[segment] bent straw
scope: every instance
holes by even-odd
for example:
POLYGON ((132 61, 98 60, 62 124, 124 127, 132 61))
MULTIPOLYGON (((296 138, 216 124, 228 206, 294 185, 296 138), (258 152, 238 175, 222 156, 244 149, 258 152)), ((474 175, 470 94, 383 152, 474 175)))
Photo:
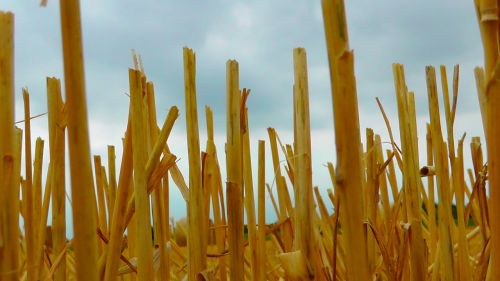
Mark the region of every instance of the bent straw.
MULTIPOLYGON (((178 116, 178 108, 174 106, 170 108, 159 135, 148 157, 145 169, 145 174, 148 181, 148 193, 152 191, 151 187, 150 189, 151 178, 154 172, 158 167, 159 158, 164 149, 168 151, 166 142, 170 134, 173 127, 174 123, 178 116)), ((125 214, 125 226, 127 226, 132 218, 132 216, 135 211, 135 193, 132 193, 131 197, 127 204, 127 208, 125 214)), ((168 152, 167 151, 164 157, 165 162, 170 164, 170 161, 175 161, 176 157, 168 152)), ((175 162, 172 163, 172 169, 176 168, 175 162)), ((170 168, 170 165, 167 166, 170 168)))

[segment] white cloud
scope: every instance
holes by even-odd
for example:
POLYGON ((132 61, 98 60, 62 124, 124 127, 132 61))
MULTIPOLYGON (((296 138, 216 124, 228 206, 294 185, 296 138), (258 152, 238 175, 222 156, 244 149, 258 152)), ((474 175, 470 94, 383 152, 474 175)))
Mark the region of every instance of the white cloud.
POLYGON ((236 23, 238 28, 249 29, 253 27, 255 18, 254 17, 254 13, 252 7, 251 7, 246 3, 236 3, 234 7, 232 9, 232 15, 236 23))

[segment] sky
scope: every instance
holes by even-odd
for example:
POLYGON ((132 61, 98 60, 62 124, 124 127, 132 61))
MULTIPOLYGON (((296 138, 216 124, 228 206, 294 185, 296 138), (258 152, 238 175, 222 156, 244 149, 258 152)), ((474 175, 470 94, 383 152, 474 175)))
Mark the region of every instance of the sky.
MULTIPOLYGON (((147 76, 155 85, 158 120, 163 120, 170 106, 177 105, 181 111, 168 142, 172 152, 180 158, 178 163, 186 179, 188 174, 183 78, 182 47, 187 46, 196 51, 197 91, 201 149, 205 148, 206 134, 204 112, 205 104, 214 109, 216 140, 221 168, 225 166, 224 144, 225 140, 225 64, 228 59, 236 59, 239 63, 240 86, 251 89, 248 105, 253 164, 257 161, 257 141, 262 138, 268 142, 266 127, 274 127, 284 143, 293 143, 293 48, 303 47, 307 50, 310 104, 313 171, 313 184, 319 186, 323 193, 332 186, 325 164, 329 161, 335 162, 333 120, 329 75, 320 1, 263 1, 206 1, 110 0, 106 1, 89 0, 81 2, 88 111, 92 154, 100 154, 106 164, 107 144, 115 144, 119 162, 121 154, 121 138, 125 130, 128 110, 128 68, 132 66, 131 50, 135 49, 141 56, 147 76)), ((363 137, 368 126, 388 141, 387 131, 374 97, 380 98, 391 121, 396 139, 399 143, 397 111, 391 63, 404 63, 408 88, 415 92, 420 151, 424 151, 425 124, 429 119, 425 78, 425 65, 447 65, 450 84, 454 64, 460 64, 460 85, 455 131, 456 137, 467 131, 466 144, 474 136, 483 136, 473 72, 473 68, 482 64, 482 48, 472 0, 408 1, 389 0, 379 1, 357 0, 346 2, 350 46, 354 51, 361 130, 363 137)), ((15 30, 16 120, 22 120, 22 87, 27 87, 31 95, 31 113, 35 114, 47 112, 45 80, 47 76, 63 77, 63 66, 58 1, 49 0, 47 7, 41 8, 36 1, 3 0, 0 9, 15 12, 15 30)), ((32 121, 32 137, 40 136, 46 140, 44 165, 48 166, 48 144, 47 117, 41 117, 32 121)), ((170 213, 178 219, 186 214, 182 196, 172 184, 170 213)), ((273 184, 271 159, 267 158, 266 182, 273 184)), ((267 213, 269 222, 277 218, 270 207, 267 213)), ((426 157, 420 153, 422 163, 426 157)), ((470 155, 466 146, 465 156, 470 155)))

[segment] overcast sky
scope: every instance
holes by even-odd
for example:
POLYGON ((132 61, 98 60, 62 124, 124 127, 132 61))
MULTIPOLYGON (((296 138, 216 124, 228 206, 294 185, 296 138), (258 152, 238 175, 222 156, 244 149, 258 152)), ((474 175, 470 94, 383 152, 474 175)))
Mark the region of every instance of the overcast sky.
MULTIPOLYGON (((324 189, 332 187, 324 163, 335 160, 330 86, 320 1, 174 1, 88 0, 81 2, 86 80, 92 154, 101 154, 106 164, 106 145, 115 144, 121 157, 121 138, 125 130, 128 106, 128 68, 132 66, 131 49, 135 48, 142 57, 148 78, 155 83, 158 118, 162 121, 170 106, 177 105, 181 112, 169 141, 172 150, 180 159, 179 164, 186 178, 188 177, 184 109, 182 46, 188 46, 196 52, 198 101, 202 150, 206 141, 204 108, 207 104, 214 109, 216 137, 221 167, 225 168, 225 156, 223 152, 225 137, 225 64, 229 58, 239 61, 240 86, 250 88, 251 94, 248 101, 253 161, 255 165, 258 138, 268 140, 266 127, 275 127, 284 143, 293 143, 292 102, 293 68, 292 51, 294 47, 306 47, 308 57, 314 184, 324 189)), ((424 69, 426 65, 446 65, 451 80, 453 64, 461 65, 459 99, 455 130, 457 137, 467 130, 468 136, 483 135, 472 68, 482 64, 482 48, 472 1, 450 0, 401 1, 397 0, 375 1, 346 1, 350 46, 354 49, 362 136, 366 127, 371 127, 387 141, 385 126, 374 97, 380 97, 391 120, 395 135, 399 137, 396 102, 393 85, 391 63, 404 63, 409 89, 415 91, 420 141, 425 139, 425 123, 429 119, 424 69)), ((58 1, 49 1, 47 8, 40 8, 37 1, 3 0, 0 9, 14 11, 16 23, 16 117, 22 119, 21 87, 28 87, 31 94, 31 113, 36 114, 47 111, 45 81, 46 76, 63 77, 63 69, 58 1)), ((41 136, 46 140, 45 166, 48 162, 47 117, 32 121, 32 137, 41 136)), ((171 186, 171 214, 178 217, 186 214, 179 191, 171 186)), ((268 157, 267 182, 273 183, 271 161, 268 157)), ((269 209, 268 219, 276 218, 269 209)))

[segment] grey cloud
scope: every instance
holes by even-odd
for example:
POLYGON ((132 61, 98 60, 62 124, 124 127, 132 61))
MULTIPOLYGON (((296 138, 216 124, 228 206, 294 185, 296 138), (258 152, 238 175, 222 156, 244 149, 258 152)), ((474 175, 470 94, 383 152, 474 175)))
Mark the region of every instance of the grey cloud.
MULTIPOLYGON (((200 116, 205 104, 213 106, 217 122, 223 124, 225 119, 225 60, 235 57, 240 63, 240 86, 253 89, 249 102, 254 127, 260 129, 269 126, 291 126, 293 70, 292 48, 303 45, 308 51, 309 69, 328 69, 319 1, 302 2, 291 5, 286 1, 271 2, 259 1, 251 3, 218 1, 209 3, 192 1, 172 2, 150 1, 101 2, 95 1, 82 2, 82 14, 84 34, 87 84, 90 112, 96 116, 121 115, 128 109, 123 93, 128 91, 127 68, 131 66, 130 49, 134 48, 142 55, 149 78, 156 83, 159 109, 175 104, 183 108, 182 46, 191 46, 197 54, 200 116)), ((355 52, 360 110, 377 113, 374 96, 387 97, 387 104, 394 106, 391 66, 392 61, 406 64, 408 84, 416 93, 419 104, 425 101, 424 65, 433 63, 440 64, 464 63, 462 76, 465 104, 475 101, 471 67, 481 63, 481 50, 472 2, 428 1, 416 3, 401 3, 397 1, 348 1, 347 6, 351 45, 355 52)), ((57 2, 44 9, 29 5, 11 4, 16 12, 18 47, 17 54, 18 86, 27 85, 36 92, 44 93, 44 76, 49 75, 61 76, 62 69, 57 2)), ((329 75, 316 75, 310 70, 311 104, 324 105, 328 110, 311 111, 313 126, 322 127, 324 118, 331 118, 329 75)), ((40 104, 45 102, 40 93, 40 104)), ((426 110, 419 110, 419 114, 424 114, 426 110)), ((462 110, 470 110, 465 105, 462 110)))
MULTIPOLYGON (((84 38, 87 94, 89 103, 89 116, 94 152, 103 152, 104 143, 115 144, 119 152, 120 138, 125 130, 129 99, 123 94, 128 91, 128 67, 132 66, 130 49, 135 48, 142 56, 148 77, 155 83, 158 117, 161 122, 171 105, 177 105, 182 113, 175 126, 175 134, 180 135, 185 132, 182 46, 192 47, 197 55, 197 80, 200 130, 205 130, 204 106, 209 105, 214 109, 216 134, 225 135, 225 64, 227 59, 238 59, 240 66, 240 86, 253 90, 248 101, 252 136, 263 136, 267 126, 277 127, 278 132, 292 132, 293 47, 302 46, 308 51, 310 99, 312 127, 315 131, 330 129, 333 138, 333 125, 329 75, 320 1, 209 1, 105 1, 81 1, 84 38)), ((355 63, 362 135, 365 127, 374 127, 386 137, 385 126, 375 102, 375 96, 380 97, 391 119, 393 128, 398 127, 391 64, 397 62, 405 63, 408 86, 416 95, 419 129, 427 117, 427 98, 425 80, 425 64, 448 65, 448 78, 451 83, 453 63, 461 63, 461 88, 458 113, 471 118, 457 118, 461 129, 478 126, 467 120, 479 120, 473 72, 473 67, 482 64, 481 44, 472 1, 435 1, 429 0, 414 2, 390 0, 384 1, 346 1, 351 47, 355 53, 355 63)), ((39 8, 35 2, 9 0, 1 7, 16 12, 16 80, 17 102, 21 103, 20 92, 21 86, 28 86, 32 94, 32 113, 46 111, 45 76, 62 76, 62 59, 58 5, 57 1, 50 1, 47 8, 39 8)), ((220 158, 223 158, 223 145, 218 143, 220 158)), ((45 120, 37 120, 34 124, 45 126, 45 120)))

